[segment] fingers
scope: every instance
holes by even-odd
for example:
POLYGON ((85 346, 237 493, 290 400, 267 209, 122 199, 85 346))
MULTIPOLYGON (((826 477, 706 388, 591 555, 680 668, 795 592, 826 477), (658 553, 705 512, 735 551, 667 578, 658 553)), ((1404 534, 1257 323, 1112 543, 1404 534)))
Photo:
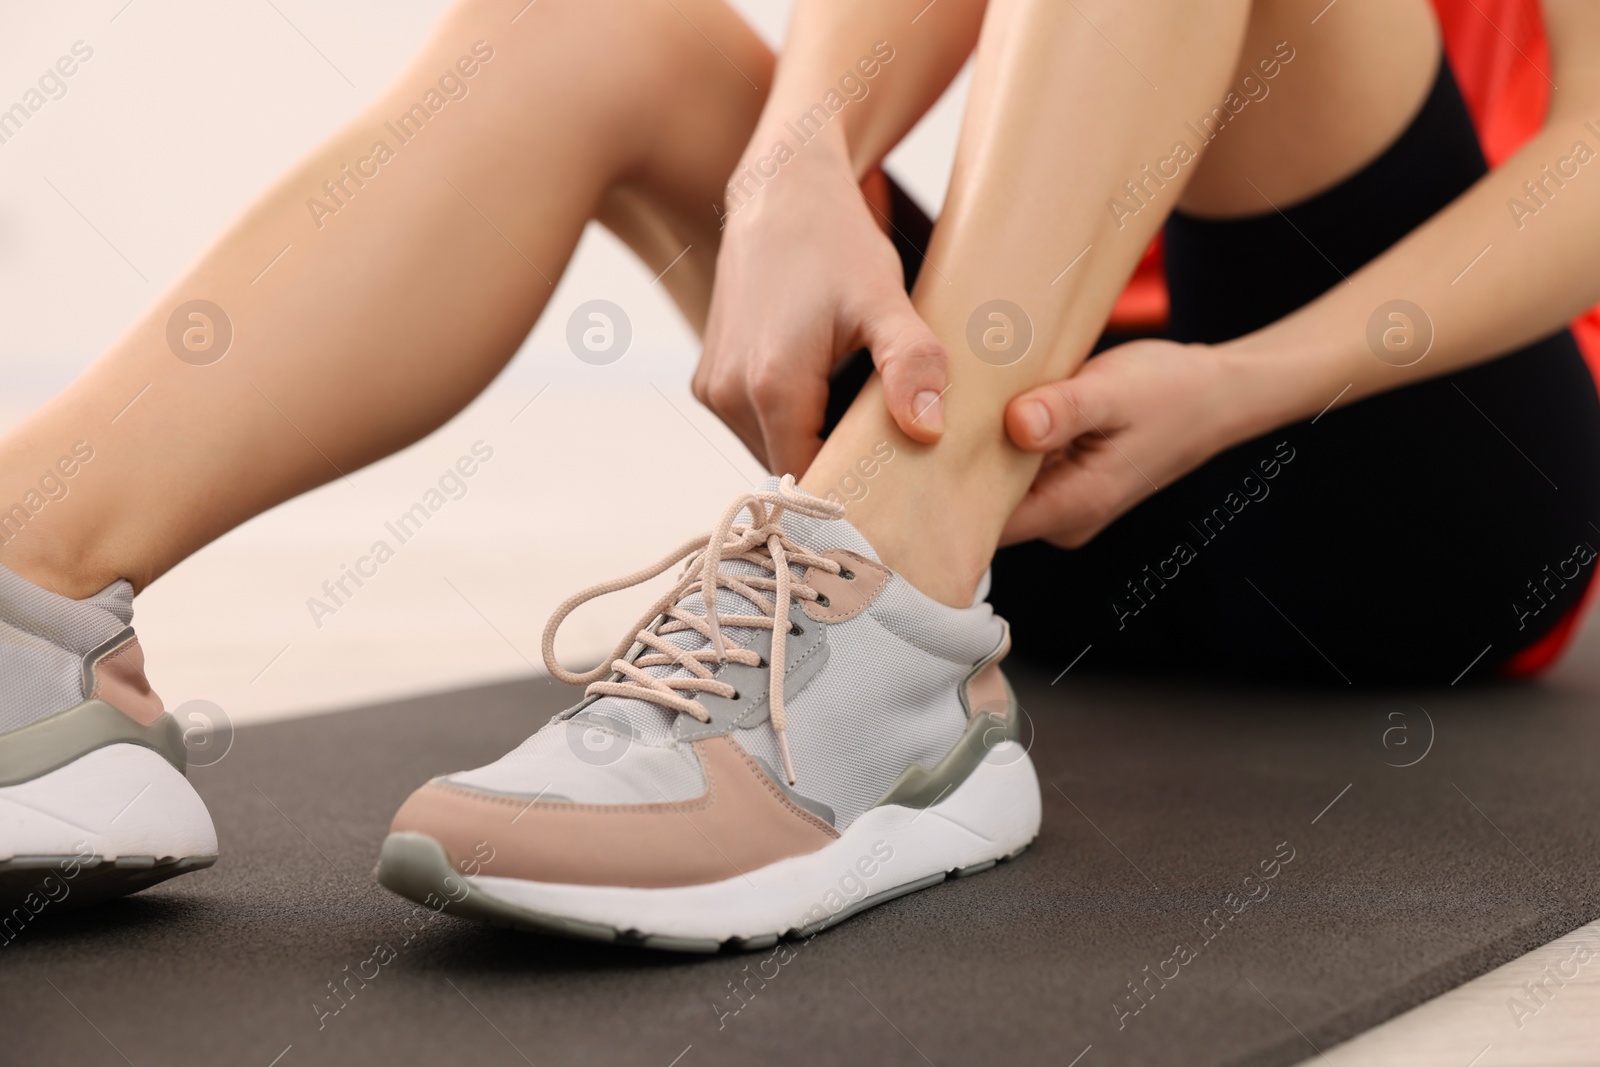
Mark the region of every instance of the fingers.
POLYGON ((1042 470, 1033 485, 1008 520, 1002 532, 1000 543, 1002 547, 1041 538, 1062 548, 1077 548, 1088 542, 1107 522, 1104 510, 1093 501, 1094 487, 1082 468, 1070 461, 1042 470))
POLYGON ((751 388, 760 422, 768 469, 775 474, 793 473, 798 479, 806 470, 822 447, 820 432, 824 422, 828 391, 827 380, 807 377, 797 370, 784 375, 758 376, 751 388))
POLYGON ((714 348, 709 343, 692 381, 693 394, 728 426, 757 459, 772 472, 803 474, 821 447, 820 432, 824 423, 828 392, 827 369, 832 361, 825 337, 799 339, 796 346, 814 358, 786 358, 764 344, 743 352, 720 343, 714 348))
POLYGON ((865 318, 860 330, 861 341, 871 352, 882 381, 887 409, 901 430, 914 440, 925 443, 936 442, 944 430, 943 394, 948 384, 948 360, 946 350, 915 310, 906 294, 898 290, 885 296, 865 318))
POLYGON ((1063 525, 1063 517, 1060 513, 1060 503, 1045 484, 1051 476, 1049 472, 1042 472, 1035 484, 1029 491, 1006 522, 1000 538, 1000 546, 1004 547, 1037 539, 1045 538, 1061 529, 1063 525))
POLYGON ((748 450, 764 465, 772 469, 767 453, 760 420, 751 402, 750 392, 744 387, 743 379, 718 371, 704 355, 691 383, 694 396, 736 434, 748 450))
POLYGON ((1093 376, 1081 371, 1078 376, 1060 381, 1050 382, 1018 395, 1006 406, 1005 423, 1008 435, 1018 448, 1031 452, 1048 452, 1062 449, 1085 433, 1108 432, 1114 428, 1112 414, 1093 376))

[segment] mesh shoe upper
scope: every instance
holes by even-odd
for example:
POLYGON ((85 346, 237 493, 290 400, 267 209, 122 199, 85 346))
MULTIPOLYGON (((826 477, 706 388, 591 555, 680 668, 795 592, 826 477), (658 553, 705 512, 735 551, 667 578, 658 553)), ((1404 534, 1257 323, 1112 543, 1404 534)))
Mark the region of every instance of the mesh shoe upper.
POLYGON ((0 734, 73 707, 85 699, 83 657, 122 633, 131 624, 133 591, 128 581, 119 580, 91 598, 76 601, 39 587, 0 564, 0 734))
POLYGON ((706 784, 693 750, 669 735, 647 740, 620 720, 566 719, 557 717, 501 759, 480 768, 450 776, 452 782, 487 791, 588 804, 635 804, 685 800, 702 794, 706 784))

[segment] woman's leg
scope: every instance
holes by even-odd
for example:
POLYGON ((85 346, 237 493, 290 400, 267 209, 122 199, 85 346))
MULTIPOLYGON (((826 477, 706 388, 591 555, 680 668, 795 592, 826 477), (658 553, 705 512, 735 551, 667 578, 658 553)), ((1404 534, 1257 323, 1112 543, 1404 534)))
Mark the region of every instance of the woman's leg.
POLYGON ((0 442, 0 502, 25 501, 43 472, 83 440, 95 456, 74 478, 71 504, 0 515, 0 562, 40 585, 79 599, 125 577, 139 589, 207 542, 283 500, 395 451, 441 425, 487 385, 521 344, 542 310, 588 219, 601 216, 657 270, 694 246, 663 280, 695 326, 702 327, 718 240, 715 204, 759 113, 775 59, 762 42, 721 0, 642 5, 621 0, 484 1, 459 3, 441 22, 414 63, 371 107, 274 184, 116 344, 68 389, 0 442), (184 362, 168 347, 168 321, 179 304, 205 299, 222 308, 235 334, 225 358, 206 366, 184 362))
POLYGON ((805 477, 804 489, 823 497, 885 454, 885 440, 899 451, 841 523, 827 504, 770 484, 732 504, 701 550, 691 541, 655 567, 576 595, 558 609, 544 635, 545 658, 557 680, 590 684, 585 700, 498 762, 425 784, 397 812, 379 859, 379 882, 415 900, 427 900, 454 871, 473 871, 475 844, 494 864, 455 913, 671 948, 712 951, 732 939, 752 947, 820 928, 863 907, 1018 854, 1036 835, 1042 814, 1038 781, 1020 739, 1023 716, 998 666, 1009 648, 1006 625, 972 595, 1008 513, 1026 488, 1035 465, 1003 443, 1002 405, 1040 375, 1065 373, 1087 344, 1159 219, 1151 210, 1123 233, 1106 232, 1099 197, 1167 145, 1147 134, 1220 90, 1241 35, 1246 0, 1148 5, 1077 2, 1116 39, 1141 42, 1134 60, 1159 72, 1163 93, 1154 92, 1060 0, 995 0, 988 13, 956 176, 917 291, 918 310, 952 350, 944 440, 918 449, 896 432, 875 383, 860 394, 805 477), (583 601, 668 570, 685 553, 694 563, 602 664, 580 675, 554 662, 555 629, 583 601), (1029 308, 1037 338, 1035 353, 1009 368, 990 364, 959 348, 972 310, 996 296, 1029 308), (1106 242, 1106 256, 1061 279, 1068 297, 1052 297, 1051 281, 1087 241, 1106 242), (1071 112, 1089 151, 1065 147, 1043 117, 1071 112), (836 888, 840 870, 854 872, 845 893, 836 888), (1062 197, 1060 185, 1096 193, 1062 197), (741 506, 749 525, 732 529, 741 506), (1087 102, 1115 98, 1103 112, 1087 102))
MULTIPOLYGON (((1010 447, 1001 422, 1004 402, 1030 385, 1065 376, 1085 357, 1133 267, 1199 166, 1197 126, 1239 88, 1240 72, 1260 58, 1240 46, 1265 36, 1274 19, 1309 49, 1312 37, 1360 40, 1376 60, 1363 69, 1383 71, 1420 45, 1415 35, 1393 34, 1381 15, 1339 11, 1348 24, 1313 28, 1302 5, 1218 0, 1192 5, 1062 4, 1004 0, 989 7, 950 195, 917 283, 915 304, 951 352, 945 438, 936 446, 918 446, 895 431, 871 383, 832 435, 802 483, 815 493, 833 490, 885 439, 898 451, 849 515, 888 562, 931 596, 951 604, 967 604, 998 543, 1001 527, 1035 475, 1039 461, 1010 447), (931 517, 939 518, 939 537, 926 536, 931 517)), ((1366 106, 1368 125, 1398 130, 1414 101, 1397 91, 1366 106)), ((1332 166, 1365 149, 1354 137, 1321 150, 1332 166)))

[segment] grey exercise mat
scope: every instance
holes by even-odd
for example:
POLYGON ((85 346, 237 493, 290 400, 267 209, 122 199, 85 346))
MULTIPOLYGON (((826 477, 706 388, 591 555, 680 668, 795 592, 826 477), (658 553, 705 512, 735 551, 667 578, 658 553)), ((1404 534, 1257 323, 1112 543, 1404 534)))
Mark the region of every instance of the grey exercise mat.
POLYGON ((451 1064, 582 1063, 655 1065, 872 1063, 1291 1064, 1600 915, 1600 778, 1593 769, 1600 736, 1593 680, 1383 695, 1235 692, 1018 673, 1014 680, 1036 731, 1032 752, 1044 783, 1044 832, 1031 850, 994 870, 888 903, 786 952, 690 957, 519 934, 440 916, 426 922, 374 883, 370 871, 392 810, 427 776, 495 758, 570 700, 571 691, 537 680, 238 730, 228 757, 193 776, 215 814, 224 853, 217 866, 87 913, 43 913, 0 953, 0 1062, 23 1064, 451 1064))

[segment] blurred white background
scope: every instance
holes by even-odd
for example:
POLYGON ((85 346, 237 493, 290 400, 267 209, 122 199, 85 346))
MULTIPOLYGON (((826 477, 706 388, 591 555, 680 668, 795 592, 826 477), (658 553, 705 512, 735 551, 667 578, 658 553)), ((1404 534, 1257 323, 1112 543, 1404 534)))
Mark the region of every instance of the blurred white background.
MULTIPOLYGON (((322 710, 540 671, 540 634, 551 607, 579 587, 635 569, 711 523, 732 495, 763 475, 759 464, 687 391, 699 344, 648 272, 609 234, 592 225, 543 318, 503 375, 460 417, 406 452, 276 509, 218 541, 153 585, 136 603, 153 682, 171 708, 194 698, 215 701, 238 722, 322 710), (316 625, 306 602, 383 534, 382 524, 405 510, 480 438, 496 450, 463 499, 450 504, 338 613, 316 625), (590 366, 573 357, 564 340, 565 319, 578 304, 599 297, 627 310, 636 332, 627 355, 610 366, 590 366), (641 459, 668 450, 691 460, 696 481, 629 477, 641 459)), ((359 111, 401 68, 447 3, 442 0, 131 0, 66 5, 7 5, 0 45, 0 109, 14 103, 79 40, 94 54, 0 151, 0 428, 12 426, 93 360, 278 172, 359 111)), ((967 79, 966 74, 889 159, 888 168, 931 211, 943 202, 967 79)), ((649 600, 624 593, 580 613, 563 630, 563 658, 587 666, 612 645, 649 600)), ((786 0, 731 0, 768 42, 780 46, 791 5, 786 0)))

